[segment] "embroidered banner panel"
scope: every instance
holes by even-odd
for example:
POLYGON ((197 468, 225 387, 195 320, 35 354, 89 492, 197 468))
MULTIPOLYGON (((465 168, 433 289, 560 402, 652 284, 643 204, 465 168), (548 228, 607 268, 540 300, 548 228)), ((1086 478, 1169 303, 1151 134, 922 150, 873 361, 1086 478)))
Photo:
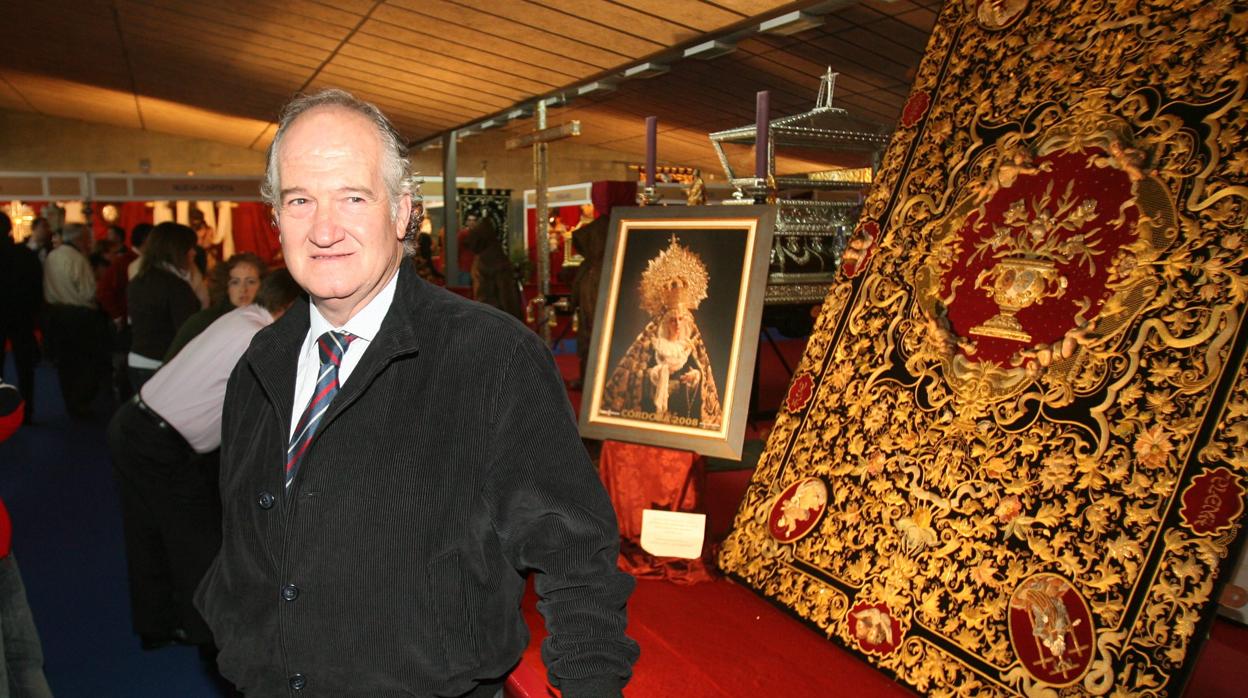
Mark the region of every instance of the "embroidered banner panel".
POLYGON ((1178 695, 1212 614, 1214 595, 1238 549, 1248 480, 1248 382, 1243 325, 1248 281, 1248 111, 1243 107, 1248 70, 1248 3, 1226 0, 950 0, 943 10, 857 231, 871 245, 830 293, 719 561, 723 569, 904 683, 930 695, 1178 695))

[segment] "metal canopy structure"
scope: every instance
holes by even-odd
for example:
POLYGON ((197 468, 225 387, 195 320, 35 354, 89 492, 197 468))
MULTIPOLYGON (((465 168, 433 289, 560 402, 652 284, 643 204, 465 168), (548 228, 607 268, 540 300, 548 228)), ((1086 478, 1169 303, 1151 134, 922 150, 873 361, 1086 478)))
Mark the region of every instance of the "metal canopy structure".
MULTIPOLYGON (((768 120, 768 177, 777 189, 796 188, 821 189, 859 189, 862 183, 829 178, 820 179, 807 176, 779 176, 776 170, 776 147, 793 147, 844 152, 871 153, 874 170, 876 157, 888 144, 888 133, 880 124, 852 116, 845 109, 833 106, 832 101, 837 74, 828 68, 821 82, 815 106, 807 112, 768 120)), ((754 146, 759 132, 754 124, 711 133, 709 137, 729 182, 741 189, 759 190, 768 186, 766 181, 754 176, 741 176, 736 173, 723 147, 725 143, 754 146)))
POLYGON ((715 132, 709 136, 729 182, 736 188, 740 203, 771 201, 777 208, 775 235, 772 244, 766 301, 769 305, 814 303, 825 297, 841 261, 841 255, 857 211, 857 201, 810 198, 810 193, 822 191, 860 192, 871 178, 836 177, 834 172, 800 172, 783 176, 776 171, 777 148, 794 147, 825 151, 831 154, 853 152, 868 154, 871 160, 870 175, 878 166, 879 157, 888 142, 888 135, 876 124, 851 116, 845 109, 832 106, 836 75, 829 67, 824 73, 814 107, 805 113, 767 120, 763 142, 767 145, 765 177, 756 171, 749 176, 737 175, 724 148, 724 143, 758 147, 761 123, 715 132), (802 199, 793 195, 800 190, 802 199))
MULTIPOLYGON (((837 75, 828 68, 820 85, 820 92, 816 100, 816 106, 807 112, 769 120, 770 143, 785 146, 814 146, 824 148, 831 146, 840 149, 875 151, 881 149, 887 144, 888 134, 879 123, 851 116, 847 110, 832 105, 833 89, 837 75)), ((714 143, 730 143, 753 144, 756 136, 755 125, 750 125, 716 132, 709 135, 714 143)))

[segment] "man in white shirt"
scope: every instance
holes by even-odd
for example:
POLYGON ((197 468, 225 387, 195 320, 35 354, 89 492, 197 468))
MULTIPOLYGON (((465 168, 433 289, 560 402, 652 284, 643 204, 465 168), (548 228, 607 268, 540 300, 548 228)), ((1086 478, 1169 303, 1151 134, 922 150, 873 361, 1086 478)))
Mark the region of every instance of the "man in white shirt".
POLYGON ((91 415, 91 404, 97 393, 102 378, 108 369, 108 319, 96 306, 96 281, 86 254, 90 243, 87 228, 84 224, 70 223, 62 231, 63 244, 49 253, 44 264, 44 299, 48 304, 47 349, 57 369, 63 399, 71 418, 85 418, 91 415))
POLYGON ((45 264, 44 277, 44 288, 45 300, 51 305, 70 305, 91 308, 95 307, 96 282, 87 255, 90 243, 85 225, 73 223, 66 225, 62 233, 63 244, 48 254, 45 264))
POLYGON ((217 483, 222 412, 228 377, 255 334, 281 316, 301 292, 286 269, 267 275, 253 304, 239 307, 216 320, 144 384, 139 394, 116 411, 109 428, 109 442, 121 498, 128 563, 133 627, 144 649, 155 649, 175 643, 195 644, 207 658, 214 654, 211 632, 191 603, 192 594, 221 544, 221 514, 217 483))

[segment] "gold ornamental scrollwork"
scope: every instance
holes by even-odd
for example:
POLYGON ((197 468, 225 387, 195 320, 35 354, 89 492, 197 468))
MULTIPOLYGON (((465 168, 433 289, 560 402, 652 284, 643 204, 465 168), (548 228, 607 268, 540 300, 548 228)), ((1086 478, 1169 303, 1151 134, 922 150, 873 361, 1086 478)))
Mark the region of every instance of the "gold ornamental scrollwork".
POLYGON ((1248 108, 1248 2, 1237 0, 1156 0, 1092 2, 946 2, 858 224, 872 227, 870 248, 853 276, 834 281, 799 369, 803 383, 782 408, 720 558, 721 568, 782 605, 835 641, 923 694, 993 696, 1176 695, 1189 673, 1219 575, 1240 544, 1248 485, 1248 327, 1248 108), (812 476, 827 484, 826 505, 814 528, 788 544, 769 532, 770 516, 785 489, 812 476))

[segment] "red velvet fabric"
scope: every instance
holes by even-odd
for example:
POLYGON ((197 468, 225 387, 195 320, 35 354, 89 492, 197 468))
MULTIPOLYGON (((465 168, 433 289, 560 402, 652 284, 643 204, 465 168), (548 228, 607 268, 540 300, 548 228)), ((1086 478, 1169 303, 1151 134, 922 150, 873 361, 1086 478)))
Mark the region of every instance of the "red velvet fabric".
MULTIPOLYGON (((851 696, 855 698, 899 698, 916 694, 742 586, 723 578, 702 586, 686 587, 662 582, 639 585, 630 600, 628 634, 643 647, 631 681, 624 689, 625 698, 679 697, 684 698, 727 698, 851 696)), ((1224 698, 1243 695, 1242 687, 1248 682, 1248 628, 1220 618, 1214 624, 1184 695, 1191 697, 1224 698)), ((530 588, 521 605, 533 636, 520 664, 509 678, 506 687, 507 698, 548 698, 559 694, 547 685, 539 648, 547 633, 536 606, 537 598, 530 588)))
POLYGON ((237 204, 232 213, 232 230, 236 252, 254 252, 271 267, 284 266, 280 256, 281 247, 277 229, 273 224, 268 205, 260 202, 243 202, 237 204))
POLYGON ((641 579, 664 579, 683 584, 691 584, 712 579, 704 557, 692 560, 652 556, 640 547, 643 510, 648 509, 703 513, 702 502, 705 483, 705 458, 691 452, 608 440, 603 443, 600 459, 600 476, 615 508, 621 536, 620 568, 641 579))
MULTIPOLYGON (((947 310, 955 335, 973 340, 979 348, 972 359, 1007 364, 1016 351, 1059 341, 1067 331, 1075 328, 1076 301, 1086 298, 1092 305, 1083 317, 1093 317, 1111 292, 1106 288, 1110 264, 1117 251, 1126 247, 1135 239, 1139 211, 1134 205, 1120 212, 1120 206, 1132 198, 1131 183, 1125 172, 1109 167, 1097 167, 1090 163, 1091 154, 1058 153, 1036 159, 1037 167, 1048 167, 1049 171, 1020 175, 1011 187, 999 189, 985 205, 982 220, 976 211, 968 216, 958 234, 962 242, 951 272, 944 277, 942 293, 946 298, 957 281, 956 297, 947 310), (1070 195, 1077 203, 1090 199, 1096 202, 1097 217, 1074 230, 1062 230, 1051 234, 1065 241, 1079 233, 1092 238, 1099 253, 1093 256, 1094 271, 1077 261, 1055 264, 1069 285, 1059 297, 1051 297, 1018 311, 1015 316, 1032 339, 1029 343, 971 334, 970 330, 998 314, 1000 309, 985 289, 974 288, 978 276, 998 264, 991 249, 970 260, 978 242, 991 238, 1003 225, 1004 214, 1014 202, 1026 201, 1030 220, 1037 219, 1032 205, 1043 197, 1048 186, 1052 188, 1046 212, 1056 212, 1072 181, 1070 195), (1095 236, 1088 235, 1099 227, 1095 236)), ((1010 257, 1026 256, 1011 252, 1010 257)))
POLYGON ((638 183, 634 181, 599 181, 591 183, 591 198, 595 211, 595 217, 609 216, 614 206, 635 206, 637 202, 637 191, 638 183))
MULTIPOLYGON (((623 692, 625 698, 746 698, 850 696, 854 698, 899 698, 916 695, 745 588, 724 578, 693 587, 661 582, 639 584, 629 601, 627 634, 642 646, 631 680, 623 692)), ((559 694, 546 685, 539 647, 546 634, 542 619, 536 608, 537 596, 529 590, 521 606, 533 636, 520 664, 509 678, 504 692, 510 698, 548 698, 559 694)))

